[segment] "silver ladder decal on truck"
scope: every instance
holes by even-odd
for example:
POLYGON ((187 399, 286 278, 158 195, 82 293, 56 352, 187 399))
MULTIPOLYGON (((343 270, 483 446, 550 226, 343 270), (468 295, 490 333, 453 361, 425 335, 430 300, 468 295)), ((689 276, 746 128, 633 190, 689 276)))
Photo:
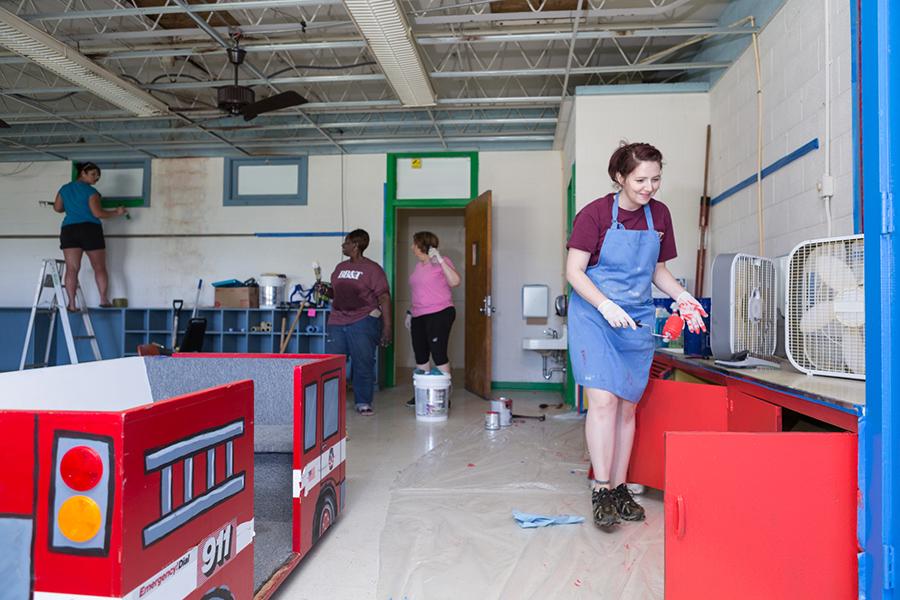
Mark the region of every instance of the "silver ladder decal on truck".
POLYGON ((162 448, 151 451, 145 457, 145 474, 160 471, 160 518, 143 529, 143 545, 149 546, 184 525, 192 519, 242 491, 245 484, 244 472, 233 475, 233 441, 245 433, 244 420, 239 420, 224 426, 182 439, 162 448), (207 455, 206 491, 195 496, 193 485, 193 456, 205 451, 207 455), (175 463, 184 460, 184 503, 173 511, 172 468, 175 463), (224 445, 225 453, 225 479, 218 484, 215 480, 217 448, 224 445))

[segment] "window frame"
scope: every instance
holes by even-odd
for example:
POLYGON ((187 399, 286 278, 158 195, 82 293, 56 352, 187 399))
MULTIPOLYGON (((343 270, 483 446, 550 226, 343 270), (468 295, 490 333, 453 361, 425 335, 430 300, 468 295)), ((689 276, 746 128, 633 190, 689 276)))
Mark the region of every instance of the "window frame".
POLYGON ((257 158, 225 158, 224 174, 224 187, 223 206, 267 206, 308 205, 308 156, 303 156, 289 157, 257 158), (243 166, 275 166, 282 165, 297 166, 297 194, 251 194, 239 195, 239 169, 243 166))

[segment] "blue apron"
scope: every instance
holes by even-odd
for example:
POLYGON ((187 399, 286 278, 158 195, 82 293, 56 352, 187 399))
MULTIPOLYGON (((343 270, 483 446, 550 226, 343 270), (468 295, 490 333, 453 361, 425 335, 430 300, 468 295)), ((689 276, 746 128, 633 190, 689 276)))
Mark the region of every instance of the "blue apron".
MULTIPOLYGON (((575 382, 585 387, 602 389, 634 404, 639 401, 646 387, 655 347, 650 328, 612 328, 598 310, 573 290, 571 294, 568 316, 569 350, 575 382)), ((586 269, 587 276, 600 291, 627 312, 632 319, 652 326, 655 321, 655 312, 652 300, 651 285, 660 250, 660 238, 655 230, 649 203, 643 207, 648 230, 628 230, 618 221, 619 195, 615 195, 612 208, 612 225, 606 233, 597 264, 586 269)))

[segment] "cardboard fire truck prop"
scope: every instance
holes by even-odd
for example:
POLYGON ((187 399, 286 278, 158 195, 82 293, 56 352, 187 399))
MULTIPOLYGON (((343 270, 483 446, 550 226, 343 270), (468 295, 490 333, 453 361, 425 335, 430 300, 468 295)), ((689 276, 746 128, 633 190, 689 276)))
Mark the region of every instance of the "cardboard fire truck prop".
POLYGON ((345 494, 345 367, 343 357, 312 355, 245 355, 199 354, 168 357, 135 357, 0 374, 0 536, 0 600, 126 599, 131 600, 244 600, 268 598, 342 511, 345 494))

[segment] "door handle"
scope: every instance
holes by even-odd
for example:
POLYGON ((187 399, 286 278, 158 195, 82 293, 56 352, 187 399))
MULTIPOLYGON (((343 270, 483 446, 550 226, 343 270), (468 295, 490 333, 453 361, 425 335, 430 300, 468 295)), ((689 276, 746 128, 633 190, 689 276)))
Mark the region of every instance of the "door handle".
POLYGON ((685 505, 683 497, 679 495, 676 497, 675 510, 675 526, 677 539, 681 539, 685 536, 686 522, 685 505))
POLYGON ((484 297, 482 307, 478 310, 487 317, 491 317, 496 310, 492 303, 492 295, 488 295, 484 297))

